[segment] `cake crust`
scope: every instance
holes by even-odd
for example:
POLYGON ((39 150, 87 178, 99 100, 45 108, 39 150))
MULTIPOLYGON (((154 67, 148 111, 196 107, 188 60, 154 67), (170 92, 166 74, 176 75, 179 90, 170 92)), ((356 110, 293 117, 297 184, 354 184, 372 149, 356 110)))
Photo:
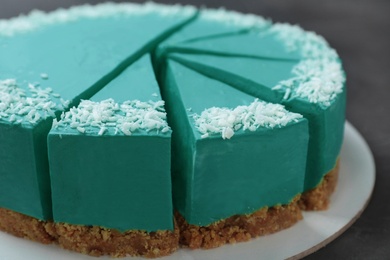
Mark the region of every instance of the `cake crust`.
POLYGON ((0 208, 0 230, 6 232, 15 236, 27 239, 45 244, 49 244, 54 242, 55 238, 48 233, 45 228, 47 222, 39 220, 33 217, 27 216, 17 212, 3 208, 0 208))
POLYGON ((301 211, 298 205, 299 196, 298 196, 288 205, 277 206, 269 208, 265 207, 251 214, 245 215, 236 215, 226 219, 217 222, 208 226, 199 226, 188 224, 180 214, 176 212, 175 216, 180 230, 180 242, 181 246, 193 249, 201 248, 205 249, 209 249, 221 246, 225 244, 232 244, 247 241, 252 238, 274 233, 292 226, 297 222, 302 219, 301 211))
POLYGON ((176 251, 179 246, 179 231, 176 223, 174 231, 159 231, 155 232, 135 231, 129 231, 122 233, 118 231, 96 226, 84 226, 59 223, 55 223, 48 221, 41 221, 35 218, 18 213, 4 208, 0 208, 0 230, 4 231, 13 235, 45 244, 55 243, 66 249, 89 255, 96 256, 109 255, 113 257, 140 256, 151 258, 166 256, 176 251))
POLYGON ((330 201, 330 197, 334 191, 336 187, 338 180, 339 171, 340 165, 340 159, 338 159, 335 167, 331 171, 326 174, 320 184, 315 188, 311 190, 307 191, 303 193, 299 202, 299 207, 303 210, 310 211, 325 210, 329 208, 330 201))
POLYGON ((138 256, 153 258, 165 256, 174 252, 178 249, 179 233, 178 229, 175 224, 175 231, 159 231, 155 232, 135 231, 129 231, 122 233, 118 231, 96 226, 85 226, 60 223, 47 223, 46 230, 54 237, 56 237, 56 242, 62 247, 69 250, 95 256, 109 255, 113 257, 138 256))

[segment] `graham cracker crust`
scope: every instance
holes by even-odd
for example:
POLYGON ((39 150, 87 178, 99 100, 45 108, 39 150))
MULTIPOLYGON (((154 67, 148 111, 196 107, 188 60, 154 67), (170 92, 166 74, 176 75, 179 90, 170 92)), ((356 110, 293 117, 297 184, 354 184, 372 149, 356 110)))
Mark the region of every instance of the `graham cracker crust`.
POLYGON ((109 255, 113 257, 140 256, 151 258, 166 256, 176 251, 179 245, 193 249, 202 248, 206 249, 218 247, 228 243, 244 242, 258 236, 271 234, 291 226, 303 218, 298 204, 299 196, 297 196, 290 204, 261 209, 251 214, 245 215, 237 215, 205 227, 189 225, 179 213, 175 213, 175 231, 160 231, 147 233, 143 231, 130 231, 123 233, 101 227, 75 225, 43 221, 9 210, 0 208, 0 230, 4 231, 13 235, 45 244, 55 243, 66 249, 94 256, 109 255))
POLYGON ((85 226, 57 223, 47 223, 46 230, 54 237, 56 237, 56 242, 63 248, 74 251, 93 256, 109 255, 113 257, 138 256, 153 258, 165 256, 174 252, 178 249, 179 231, 176 225, 174 231, 160 231, 148 233, 144 231, 128 231, 122 234, 118 231, 95 226, 85 226))
POLYGON ((35 218, 24 215, 8 209, 0 208, 0 230, 4 231, 15 236, 24 238, 45 244, 53 243, 55 239, 45 230, 46 221, 42 221, 35 218))
POLYGON ((66 249, 94 256, 98 256, 109 255, 113 257, 140 256, 151 258, 155 258, 169 255, 178 249, 179 237, 179 231, 176 222, 174 231, 159 231, 155 232, 135 231, 128 231, 122 234, 118 231, 95 226, 85 226, 55 223, 48 221, 41 221, 35 218, 18 213, 4 208, 0 208, 0 230, 4 231, 13 235, 45 244, 55 243, 66 249))
POLYGON ((299 202, 299 205, 302 210, 311 211, 324 210, 328 209, 330 201, 330 196, 334 191, 336 187, 338 180, 339 171, 340 163, 340 159, 338 159, 335 167, 331 171, 326 174, 320 184, 315 188, 311 190, 307 191, 303 193, 299 202))
POLYGON ((15 236, 27 239, 45 244, 49 244, 54 242, 55 238, 50 235, 45 229, 46 221, 42 221, 35 218, 18 213, 4 208, 0 208, 0 230, 6 232, 15 236))
POLYGON ((230 244, 247 241, 252 238, 273 233, 290 227, 303 218, 298 204, 299 196, 297 196, 289 205, 277 206, 269 208, 263 208, 251 214, 245 215, 237 215, 217 222, 208 226, 199 226, 188 224, 182 216, 177 211, 175 215, 180 231, 180 242, 181 246, 193 249, 201 248, 208 249, 218 247, 228 243, 230 244))

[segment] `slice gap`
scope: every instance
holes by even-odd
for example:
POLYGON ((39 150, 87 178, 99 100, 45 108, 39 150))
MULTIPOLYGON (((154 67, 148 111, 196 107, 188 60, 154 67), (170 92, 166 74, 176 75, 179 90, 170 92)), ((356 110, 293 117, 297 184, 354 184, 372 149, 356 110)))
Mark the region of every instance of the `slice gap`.
POLYGON ((170 52, 170 48, 181 44, 202 41, 209 39, 214 39, 223 38, 227 36, 234 35, 244 34, 250 31, 256 32, 260 32, 267 29, 271 24, 270 22, 260 17, 257 17, 253 15, 245 15, 232 11, 227 11, 223 9, 205 9, 200 11, 199 16, 192 23, 178 31, 158 46, 154 52, 154 56, 153 59, 157 62, 153 64, 156 68, 161 67, 157 64, 164 59, 163 57, 170 52))

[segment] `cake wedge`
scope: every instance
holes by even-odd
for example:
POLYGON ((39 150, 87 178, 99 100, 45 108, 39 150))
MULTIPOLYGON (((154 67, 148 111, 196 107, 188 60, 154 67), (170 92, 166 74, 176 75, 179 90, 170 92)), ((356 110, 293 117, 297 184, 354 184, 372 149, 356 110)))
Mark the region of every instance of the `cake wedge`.
POLYGON ((48 142, 53 208, 53 232, 61 246, 69 249, 94 255, 109 254, 116 256, 134 255, 161 256, 172 252, 178 247, 178 231, 175 225, 173 215, 170 165, 171 139, 171 131, 166 121, 166 115, 152 67, 149 55, 145 55, 95 95, 88 101, 84 101, 61 116, 61 120, 53 125, 48 137, 48 142))
POLYGON ((256 99, 223 83, 204 76, 174 61, 168 61, 165 74, 161 80, 163 97, 167 105, 168 120, 173 130, 172 170, 173 200, 181 232, 181 243, 192 248, 209 248, 232 242, 244 241, 256 236, 273 232, 290 226, 301 218, 300 211, 297 205, 297 199, 303 190, 308 136, 307 121, 301 115, 287 111, 281 105, 268 103, 256 99))

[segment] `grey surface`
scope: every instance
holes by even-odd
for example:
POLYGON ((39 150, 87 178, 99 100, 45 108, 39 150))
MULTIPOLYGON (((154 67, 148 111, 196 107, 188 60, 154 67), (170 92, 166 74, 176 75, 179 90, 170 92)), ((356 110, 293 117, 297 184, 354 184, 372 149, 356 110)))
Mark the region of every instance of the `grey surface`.
MULTIPOLYGON (((201 6, 215 7, 224 6, 231 9, 243 12, 250 12, 269 17, 276 21, 282 21, 300 25, 307 30, 312 30, 324 36, 339 53, 344 63, 348 81, 348 97, 347 118, 361 133, 365 138, 373 151, 376 162, 377 172, 377 181, 374 193, 370 204, 359 220, 346 232, 326 247, 311 255, 306 259, 390 259, 390 204, 388 200, 390 196, 390 80, 390 0, 330 0, 326 1, 304 0, 271 0, 267 1, 249 0, 226 0, 222 1, 214 0, 185 1, 156 1, 163 3, 180 3, 201 6)), ((68 7, 72 5, 86 3, 97 3, 101 1, 65 0, 61 1, 45 0, 0 0, 0 18, 8 18, 18 14, 28 12, 32 9, 40 9, 48 11, 61 7, 68 7)))

